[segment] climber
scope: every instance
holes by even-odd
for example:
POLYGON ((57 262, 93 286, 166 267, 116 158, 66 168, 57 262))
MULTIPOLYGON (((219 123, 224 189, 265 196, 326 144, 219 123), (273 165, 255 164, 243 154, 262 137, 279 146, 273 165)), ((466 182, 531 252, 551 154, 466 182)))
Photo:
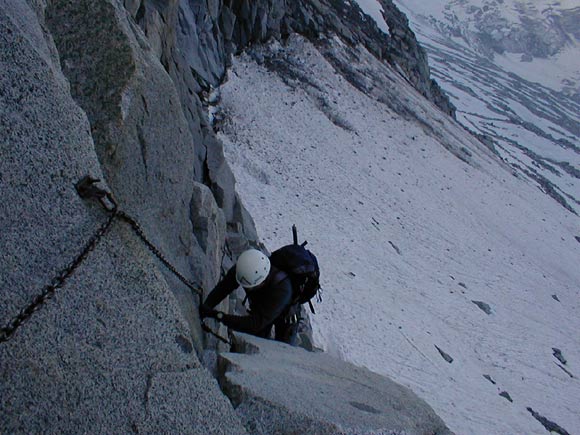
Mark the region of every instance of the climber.
POLYGON ((249 249, 241 254, 237 262, 210 293, 200 308, 200 318, 212 318, 222 323, 231 329, 265 338, 270 338, 271 328, 275 327, 275 339, 296 346, 299 321, 298 315, 300 306, 293 303, 293 289, 289 275, 272 265, 268 257, 257 249, 249 249), (250 305, 249 314, 244 316, 230 315, 214 309, 217 304, 238 288, 241 285, 245 291, 250 305))

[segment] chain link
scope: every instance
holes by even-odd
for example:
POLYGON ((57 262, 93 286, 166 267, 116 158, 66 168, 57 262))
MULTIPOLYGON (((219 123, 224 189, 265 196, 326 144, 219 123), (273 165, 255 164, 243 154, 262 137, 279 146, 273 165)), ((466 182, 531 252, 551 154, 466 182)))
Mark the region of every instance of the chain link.
POLYGON ((223 337, 217 333, 212 330, 203 320, 201 323, 202 330, 203 330, 211 335, 212 335, 222 342, 231 346, 232 344, 229 340, 223 337))
POLYGON ((29 305, 21 310, 19 314, 12 319, 6 326, 0 329, 0 343, 9 341, 13 336, 17 329, 24 323, 49 300, 53 297, 57 289, 61 288, 67 280, 94 249, 98 243, 110 228, 116 216, 116 212, 113 212, 106 221, 89 240, 79 255, 64 269, 60 271, 50 284, 45 287, 41 294, 37 295, 29 305))
POLYGON ((88 176, 78 182, 76 186, 79 195, 84 199, 98 199, 102 206, 109 214, 108 219, 89 240, 79 255, 53 278, 50 284, 46 286, 40 294, 35 297, 29 305, 24 308, 5 326, 0 329, 0 343, 9 341, 20 326, 24 323, 49 300, 53 297, 57 289, 61 288, 65 282, 87 258, 90 252, 94 250, 96 246, 109 230, 115 219, 120 219, 128 223, 153 254, 182 282, 196 294, 200 297, 201 304, 203 296, 203 291, 185 277, 170 263, 159 249, 148 239, 139 223, 133 218, 124 212, 119 210, 115 201, 110 193, 94 185, 100 181, 88 176))
POLYGON ((168 261, 160 250, 148 239, 139 223, 133 218, 124 212, 122 211, 118 211, 116 216, 129 224, 138 236, 145 244, 148 248, 166 267, 169 270, 183 283, 195 293, 201 296, 203 292, 192 282, 186 278, 168 261))

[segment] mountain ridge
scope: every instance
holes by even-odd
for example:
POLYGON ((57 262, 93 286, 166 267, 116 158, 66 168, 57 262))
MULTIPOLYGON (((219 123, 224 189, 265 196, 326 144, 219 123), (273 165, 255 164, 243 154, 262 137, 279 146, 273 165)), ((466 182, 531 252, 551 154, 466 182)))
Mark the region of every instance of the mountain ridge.
MULTIPOLYGON (((478 1, 459 3, 441 1, 428 4, 407 0, 401 0, 396 3, 410 16, 411 26, 429 55, 432 73, 448 94, 457 110, 457 118, 468 130, 491 141, 503 160, 511 166, 517 174, 533 181, 539 188, 572 213, 578 213, 580 186, 577 171, 580 166, 578 147, 580 138, 578 129, 580 106, 573 94, 566 95, 555 86, 542 79, 556 77, 556 71, 538 64, 517 60, 513 62, 503 55, 490 56, 479 51, 477 42, 441 28, 438 23, 444 22, 446 15, 459 16, 462 10, 480 4, 478 1), (532 75, 536 67, 539 76, 532 75), (513 66, 521 63, 525 68, 513 66)), ((509 24, 513 20, 517 26, 518 10, 514 11, 511 19, 508 7, 492 0, 483 2, 496 5, 485 13, 509 17, 502 19, 509 24)), ((577 60, 578 46, 575 41, 561 56, 578 70, 577 60)), ((526 28, 531 32, 538 32, 541 26, 534 26, 528 23, 526 28)), ((553 63, 556 70, 561 64, 557 59, 551 58, 544 61, 553 63)), ((535 45, 534 39, 526 42, 535 45)), ((577 84, 572 88, 579 89, 577 84)))

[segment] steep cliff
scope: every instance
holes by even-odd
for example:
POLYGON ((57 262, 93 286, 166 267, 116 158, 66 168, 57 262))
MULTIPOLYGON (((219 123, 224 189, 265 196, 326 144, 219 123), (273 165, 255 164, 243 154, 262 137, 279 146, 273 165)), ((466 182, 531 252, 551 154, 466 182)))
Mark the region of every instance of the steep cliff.
MULTIPOLYGON (((3 325, 56 278, 77 256, 109 216, 95 203, 81 201, 75 190, 75 183, 86 174, 102 179, 114 193, 121 207, 139 219, 145 232, 181 270, 205 285, 216 279, 221 260, 204 251, 193 234, 192 218, 200 213, 195 189, 203 191, 194 179, 193 154, 196 143, 186 121, 175 87, 138 29, 117 2, 59 2, 31 4, 5 1, 0 9, 1 67, 0 84, 1 194, 8 205, 2 210, 1 313, 3 325)), ((0 347, 1 433, 160 433, 170 424, 176 432, 243 434, 241 425, 214 380, 201 365, 194 350, 201 351, 201 338, 192 294, 163 275, 147 250, 124 223, 114 221, 108 232, 52 297, 0 347)), ((221 220, 207 221, 208 231, 221 220)), ((212 240, 217 248, 224 241, 212 240)))
MULTIPOLYGON (((101 180, 99 186, 113 193, 120 209, 139 221, 145 235, 179 271, 200 288, 210 289, 243 249, 259 243, 254 225, 235 190, 235 181, 206 113, 211 91, 225 79, 230 54, 256 42, 297 32, 324 43, 324 36, 335 34, 351 45, 363 44, 374 56, 403 64, 406 60, 389 58, 389 38, 360 16, 358 8, 339 1, 263 2, 90 0, 13 0, 0 3, 0 193, 4 201, 2 217, 0 318, 3 326, 24 307, 31 307, 28 321, 13 331, 4 329, 0 349, 0 393, 1 433, 158 433, 241 434, 246 432, 239 415, 200 361, 205 349, 197 311, 198 297, 155 258, 127 223, 103 209, 97 201, 82 200, 74 187, 86 174, 101 180)), ((426 96, 437 95, 424 67, 406 77, 426 96)), ((451 114, 442 98, 433 100, 451 114)))

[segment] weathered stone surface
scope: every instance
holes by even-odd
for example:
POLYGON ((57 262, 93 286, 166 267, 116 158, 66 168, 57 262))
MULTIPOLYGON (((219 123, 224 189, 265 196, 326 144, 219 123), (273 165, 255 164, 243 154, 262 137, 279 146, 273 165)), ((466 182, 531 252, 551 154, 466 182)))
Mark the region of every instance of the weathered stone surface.
MULTIPOLYGON (((212 191, 219 207, 223 210, 228 224, 240 223, 243 232, 256 239, 253 221, 241 203, 235 192, 235 180, 224 158, 222 144, 216 139, 215 134, 207 119, 207 100, 210 89, 218 86, 225 77, 225 69, 228 62, 224 39, 220 26, 222 14, 227 15, 228 8, 220 1, 198 2, 192 0, 172 1, 161 4, 152 0, 141 0, 139 11, 131 14, 143 29, 150 43, 159 48, 156 53, 175 84, 194 148, 193 174, 196 181, 208 185, 212 191)), ((230 19, 235 21, 234 17, 230 15, 230 19)))
POLYGON ((196 369, 179 373, 158 373, 149 380, 149 389, 146 394, 147 405, 151 410, 149 415, 148 426, 145 431, 141 430, 137 433, 147 433, 153 435, 168 433, 182 434, 189 433, 204 435, 209 433, 227 435, 231 434, 242 435, 247 433, 240 421, 231 412, 231 405, 225 396, 216 394, 218 387, 217 381, 204 369, 196 369), (168 407, 167 403, 176 402, 175 397, 176 391, 182 396, 177 399, 177 406, 168 407))
POLYGON ((192 193, 194 148, 175 88, 162 66, 154 56, 140 31, 129 23, 125 10, 114 1, 73 1, 59 0, 52 2, 47 11, 47 23, 57 46, 64 72, 70 82, 72 96, 87 113, 100 162, 104 168, 107 181, 123 209, 139 219, 147 234, 184 269, 188 266, 187 259, 193 248, 193 238, 188 216, 188 207, 192 193))
POLYGON ((221 378, 220 382, 224 391, 229 397, 250 433, 261 434, 307 434, 311 435, 326 434, 388 435, 397 434, 451 434, 444 424, 431 408, 410 390, 366 369, 343 362, 323 353, 314 353, 280 343, 243 334, 236 334, 234 348, 238 353, 228 353, 220 355, 221 378))
POLYGON ((199 183, 195 183, 193 189, 192 201, 190 207, 191 219, 195 236, 206 257, 206 262, 211 268, 205 276, 203 287, 208 288, 212 287, 220 277, 221 273, 222 258, 224 254, 226 231, 226 220, 223 212, 218 206, 210 189, 206 186, 199 183))
MULTIPOLYGON (((70 18, 74 25, 58 21, 61 12, 76 5, 57 2, 62 9, 50 11, 49 28, 53 28, 63 53, 78 46, 93 56, 94 70, 73 54, 59 58, 71 79, 71 87, 61 70, 57 49, 43 24, 43 5, 38 1, 34 10, 25 2, 15 0, 0 3, 0 191, 5 205, 2 211, 0 239, 0 318, 3 325, 34 298, 49 281, 74 258, 107 217, 99 205, 79 199, 74 184, 87 173, 110 181, 122 203, 143 221, 147 233, 186 271, 189 260, 181 257, 185 249, 178 239, 181 230, 189 227, 188 239, 193 240, 189 211, 192 186, 191 171, 176 175, 169 170, 187 166, 187 140, 179 140, 179 113, 170 107, 180 104, 165 72, 148 59, 146 41, 130 41, 121 11, 113 1, 83 3, 87 13, 102 8, 93 21, 76 21, 74 12, 70 18), (118 157, 124 152, 139 161, 141 152, 130 148, 140 116, 144 116, 149 166, 135 163, 118 157), (100 41, 87 41, 84 47, 75 38, 77 27, 84 23, 84 31, 102 22, 108 32, 100 41), (171 155, 167 148, 155 148, 162 142, 184 147, 181 154, 171 155), (159 104, 148 115, 140 97, 159 104), (122 56, 124 69, 115 69, 122 56), (103 160, 105 171, 101 170, 98 154, 103 160), (100 42, 109 52, 94 46, 100 42)), ((60 290, 6 343, 0 343, 0 433, 13 434, 59 433, 163 433, 179 427, 182 434, 243 433, 231 407, 200 367, 191 340, 191 334, 178 303, 152 256, 126 224, 116 222, 110 231, 60 290)))
MULTIPOLYGON (((142 29, 155 55, 172 79, 179 95, 182 109, 187 122, 194 146, 195 159, 193 163, 193 171, 196 181, 206 183, 206 177, 203 166, 206 156, 206 149, 201 133, 204 115, 202 106, 198 95, 202 89, 200 74, 187 65, 187 58, 199 54, 189 52, 187 47, 181 47, 177 44, 178 38, 176 34, 189 31, 180 27, 179 10, 189 3, 178 0, 171 0, 163 2, 152 0, 126 0, 125 6, 133 19, 142 29)), ((198 3, 198 14, 205 7, 205 3, 198 3)), ((178 39, 186 42, 187 37, 178 39)))
POLYGON ((179 12, 177 39, 176 43, 182 53, 184 66, 196 72, 197 78, 202 86, 206 87, 210 85, 218 87, 224 76, 226 64, 225 58, 226 54, 218 22, 221 5, 218 1, 202 2, 194 0, 182 0, 179 6, 179 12))
MULTIPOLYGON (((71 85, 72 96, 86 112, 91 125, 91 132, 106 181, 111 187, 121 208, 137 219, 150 239, 181 272, 200 285, 210 279, 203 251, 193 236, 190 214, 190 204, 193 192, 195 152, 196 146, 180 103, 180 98, 173 83, 139 28, 131 23, 126 11, 117 1, 85 1, 73 2, 57 0, 46 9, 47 23, 58 49, 63 70, 71 85)), ((198 302, 191 291, 164 269, 168 282, 178 299, 183 314, 196 334, 201 335, 196 314, 198 302)))

